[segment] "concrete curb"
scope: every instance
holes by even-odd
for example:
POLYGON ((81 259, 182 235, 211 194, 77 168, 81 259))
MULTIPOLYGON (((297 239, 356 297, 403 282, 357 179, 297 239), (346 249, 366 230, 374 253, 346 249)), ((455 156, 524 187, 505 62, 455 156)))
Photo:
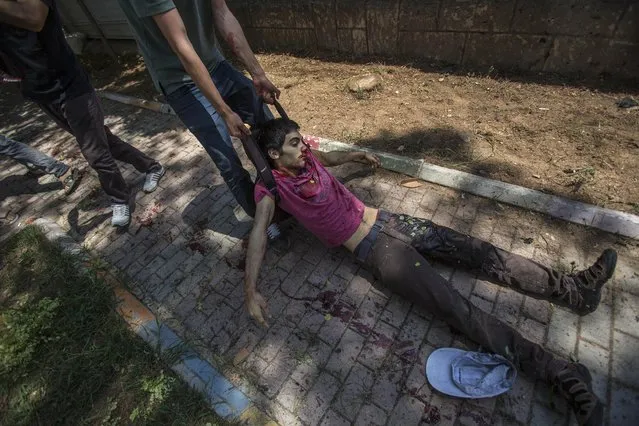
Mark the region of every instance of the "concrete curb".
POLYGON ((369 149, 324 138, 319 138, 319 150, 325 151, 338 150, 342 151, 359 150, 373 153, 379 157, 385 169, 408 175, 430 182, 501 202, 542 213, 574 223, 596 228, 605 231, 639 240, 639 216, 600 207, 556 196, 519 186, 474 175, 464 172, 446 168, 427 163, 422 160, 417 160, 369 149))
MULTIPOLYGON (((548 215, 574 223, 587 226, 634 239, 639 239, 639 216, 576 201, 511 184, 478 176, 468 173, 431 164, 426 162, 324 138, 318 137, 319 144, 318 149, 323 151, 340 150, 344 151, 360 150, 376 154, 382 160, 382 168, 415 177, 433 183, 548 215)), ((111 100, 153 110, 160 113, 174 114, 169 105, 106 92, 101 92, 101 96, 111 100)))
MULTIPOLYGON (((102 277, 113 289, 118 301, 117 312, 134 332, 150 345, 165 353, 179 348, 180 353, 179 360, 170 367, 192 388, 202 393, 212 409, 221 417, 228 420, 245 422, 250 420, 250 424, 276 424, 256 407, 244 391, 234 385, 214 367, 186 344, 171 328, 164 324, 111 274, 107 272, 102 277)), ((89 260, 89 254, 56 223, 49 218, 38 218, 31 223, 43 229, 47 238, 61 247, 64 251, 77 256, 83 263, 89 260)), ((86 268, 84 264, 80 267, 86 268)))

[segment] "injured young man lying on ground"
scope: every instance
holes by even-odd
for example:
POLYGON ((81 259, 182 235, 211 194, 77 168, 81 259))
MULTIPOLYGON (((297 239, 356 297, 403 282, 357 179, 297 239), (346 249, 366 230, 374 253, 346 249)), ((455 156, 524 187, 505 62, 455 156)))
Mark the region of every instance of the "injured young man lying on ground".
MULTIPOLYGON (((362 152, 318 152, 307 147, 295 122, 285 119, 277 119, 268 122, 256 131, 256 141, 271 163, 279 195, 278 207, 290 214, 328 247, 344 246, 390 290, 421 306, 489 351, 507 358, 518 370, 532 378, 545 380, 569 401, 580 424, 601 425, 603 420, 603 406, 591 389, 591 374, 584 365, 560 359, 538 344, 528 340, 512 327, 475 306, 427 263, 431 259, 461 267, 501 285, 509 287, 529 296, 566 307, 580 315, 586 315, 596 310, 600 301, 602 287, 612 276, 616 263, 616 251, 609 249, 604 251, 594 265, 583 271, 571 274, 560 272, 518 255, 503 250, 489 243, 438 225, 428 220, 392 213, 366 206, 324 168, 358 160, 378 167, 380 161, 373 155, 362 152)), ((267 245, 266 231, 275 213, 276 203, 271 193, 259 181, 255 187, 256 215, 248 245, 245 280, 246 305, 250 315, 262 325, 266 325, 267 306, 257 287, 258 276, 267 245)))

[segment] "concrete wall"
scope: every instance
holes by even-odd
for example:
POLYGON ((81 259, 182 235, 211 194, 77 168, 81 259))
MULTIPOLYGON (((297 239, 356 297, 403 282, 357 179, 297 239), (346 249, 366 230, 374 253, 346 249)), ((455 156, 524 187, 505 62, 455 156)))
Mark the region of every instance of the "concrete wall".
POLYGON ((326 50, 343 52, 364 57, 374 55, 432 59, 479 69, 512 69, 566 73, 581 72, 588 74, 608 73, 623 77, 639 77, 639 0, 226 0, 243 26, 252 46, 257 49, 284 51, 304 51, 326 50))
MULTIPOLYGON (((344 52, 359 56, 387 56, 432 59, 479 69, 519 69, 529 71, 550 71, 562 73, 582 72, 588 74, 608 73, 623 77, 639 77, 639 0, 226 0, 243 26, 252 47, 267 51, 307 51, 324 50, 344 52)), ((83 0, 109 39, 131 39, 132 35, 117 0, 83 0)), ((58 0, 65 23, 70 30, 84 32, 95 38, 99 35, 78 6, 78 0, 58 0)))

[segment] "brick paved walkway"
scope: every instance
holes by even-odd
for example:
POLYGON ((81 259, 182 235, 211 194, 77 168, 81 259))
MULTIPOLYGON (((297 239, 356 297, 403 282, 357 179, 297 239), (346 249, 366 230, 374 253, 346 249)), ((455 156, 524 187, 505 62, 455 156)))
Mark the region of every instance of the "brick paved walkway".
MULTIPOLYGON (((22 216, 50 216, 85 246, 119 270, 135 294, 163 320, 197 346, 199 350, 280 424, 337 425, 408 425, 426 423, 472 425, 507 424, 554 425, 575 424, 563 400, 552 400, 549 387, 520 376, 513 391, 501 397, 474 401, 455 400, 435 393, 424 380, 423 361, 433 349, 447 345, 475 350, 476 346, 418 307, 377 287, 369 273, 358 267, 343 249, 327 250, 296 224, 289 225, 292 244, 288 251, 280 245, 268 249, 259 288, 268 301, 272 318, 269 330, 259 329, 244 311, 242 287, 244 242, 251 225, 234 214, 232 198, 202 147, 173 118, 106 101, 104 105, 112 131, 163 162, 169 169, 158 191, 148 196, 139 191, 134 223, 124 234, 109 227, 109 202, 98 188, 97 180, 81 158, 73 140, 32 107, 3 92, 0 131, 88 169, 80 189, 65 200, 52 177, 30 178, 19 164, 0 159, 0 218, 13 211, 22 216)), ((607 406, 607 425, 635 424, 639 403, 639 252, 637 241, 626 240, 432 185, 409 190, 398 185, 400 176, 386 172, 364 177, 355 175, 362 165, 350 165, 335 170, 361 199, 373 205, 426 218, 490 241, 502 247, 561 268, 582 267, 591 263, 605 246, 614 246, 621 254, 614 282, 607 286, 603 303, 594 314, 581 318, 565 310, 477 279, 464 271, 436 265, 440 272, 482 309, 494 312, 532 339, 565 356, 577 358, 593 371, 595 390, 607 406)), ((143 177, 129 167, 123 167, 126 178, 140 189, 143 177)))

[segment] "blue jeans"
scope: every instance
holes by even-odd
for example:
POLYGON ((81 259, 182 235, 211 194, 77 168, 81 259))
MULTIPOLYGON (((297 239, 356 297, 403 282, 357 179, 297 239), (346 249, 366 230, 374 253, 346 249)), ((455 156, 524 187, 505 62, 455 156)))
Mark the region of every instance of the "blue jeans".
POLYGON ((4 136, 0 134, 0 154, 12 158, 17 161, 28 167, 33 166, 48 174, 52 174, 59 178, 65 174, 69 168, 67 165, 29 146, 4 136))
MULTIPOLYGON (((238 203, 249 216, 253 217, 255 213, 255 205, 253 193, 254 185, 249 174, 243 167, 233 147, 231 137, 224 120, 193 82, 183 84, 179 89, 165 95, 168 102, 184 124, 198 140, 205 149, 218 168, 222 176, 238 203)), ((227 62, 223 61, 215 67, 211 73, 211 78, 224 100, 234 112, 238 114, 243 121, 252 127, 274 118, 267 107, 259 100, 251 80, 245 76, 227 62)))

